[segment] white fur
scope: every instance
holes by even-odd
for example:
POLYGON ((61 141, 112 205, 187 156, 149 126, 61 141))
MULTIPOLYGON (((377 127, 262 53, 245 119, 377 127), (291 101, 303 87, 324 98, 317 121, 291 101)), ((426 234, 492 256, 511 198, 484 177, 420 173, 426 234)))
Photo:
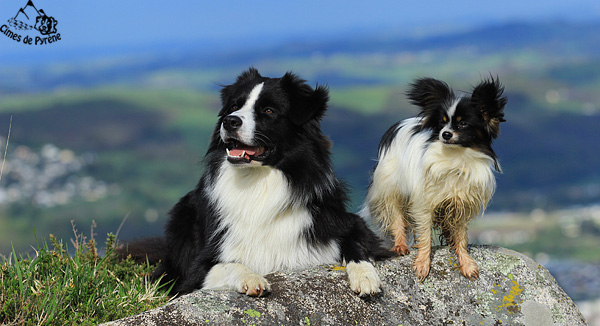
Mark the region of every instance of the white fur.
POLYGON ((484 211, 495 190, 496 183, 492 168, 493 159, 483 153, 457 145, 450 145, 435 141, 428 147, 423 156, 424 186, 422 193, 412 193, 410 200, 410 213, 416 221, 415 228, 417 234, 429 234, 434 222, 433 213, 442 202, 451 202, 456 212, 454 223, 467 223, 484 211))
MULTIPOLYGON (((260 83, 253 88, 245 102, 243 106, 238 110, 229 114, 231 115, 239 117, 243 122, 242 126, 238 132, 239 140, 243 143, 249 145, 254 145, 254 137, 256 125, 255 117, 254 112, 254 107, 264 86, 264 83, 260 83)), ((220 130, 221 139, 225 140, 227 136, 227 133, 222 124, 220 130)))
POLYGON ((346 268, 348 275, 350 286, 352 290, 361 296, 375 294, 380 292, 381 281, 375 268, 370 262, 364 261, 359 262, 351 262, 347 264, 346 268))
POLYGON ((401 122, 399 129, 389 148, 380 154, 379 161, 373 175, 373 181, 367 196, 366 207, 361 211, 361 215, 373 217, 382 222, 384 228, 389 228, 394 220, 402 217, 396 216, 377 216, 382 212, 391 212, 383 206, 405 206, 412 207, 411 212, 421 214, 431 214, 436 206, 449 197, 455 197, 459 199, 466 199, 470 198, 475 201, 474 205, 484 209, 491 198, 495 189, 495 179, 492 168, 494 163, 492 158, 478 151, 456 145, 444 144, 440 141, 428 142, 432 133, 427 130, 414 134, 413 128, 421 122, 420 118, 411 118, 401 122), (407 199, 407 204, 394 203, 399 199, 407 199))
POLYGON ((398 195, 402 195, 407 198, 409 194, 416 192, 422 192, 423 182, 424 178, 422 164, 424 150, 427 146, 431 133, 427 131, 413 135, 413 128, 421 123, 421 118, 411 118, 403 121, 398 126, 397 133, 388 149, 380 153, 379 161, 372 177, 372 184, 367 195, 367 209, 361 210, 361 215, 367 217, 373 213, 374 206, 378 202, 387 200, 390 198, 398 198, 398 195))
MULTIPOLYGON (((446 111, 448 117, 453 117, 456 111, 457 106, 461 99, 461 97, 457 97, 459 98, 456 98, 452 104, 452 105, 449 106, 446 111)), ((449 118, 449 124, 450 122, 451 118, 450 120, 449 118)))
MULTIPOLYGON (((481 205, 485 206, 493 194, 496 183, 492 168, 494 163, 493 159, 484 153, 457 145, 449 145, 438 142, 433 142, 424 154, 423 161, 423 167, 425 171, 426 179, 425 178, 426 192, 437 197, 482 197, 481 205)), ((432 201, 437 201, 436 198, 431 198, 432 201)))
POLYGON ((234 290, 243 293, 260 293, 265 290, 270 292, 270 284, 264 277, 251 271, 245 265, 234 263, 227 263, 223 264, 216 264, 208 273, 204 281, 203 288, 217 290, 234 290))
POLYGON ((253 272, 264 275, 274 270, 298 269, 323 264, 331 264, 339 260, 340 250, 338 244, 334 241, 324 245, 310 244, 305 237, 305 231, 313 224, 313 219, 305 204, 294 199, 287 181, 281 171, 267 166, 251 167, 236 167, 224 161, 220 169, 219 174, 213 187, 207 190, 208 196, 218 209, 218 213, 221 218, 221 228, 226 231, 220 246, 219 261, 225 263, 239 263, 245 265, 253 272))
POLYGON ((439 133, 438 138, 440 141, 444 141, 443 136, 444 132, 449 132, 452 134, 452 138, 449 140, 445 140, 451 142, 456 141, 457 136, 452 127, 452 117, 453 117, 459 102, 460 102, 460 97, 453 102, 453 103, 446 111, 449 118, 447 124, 443 127, 439 133))

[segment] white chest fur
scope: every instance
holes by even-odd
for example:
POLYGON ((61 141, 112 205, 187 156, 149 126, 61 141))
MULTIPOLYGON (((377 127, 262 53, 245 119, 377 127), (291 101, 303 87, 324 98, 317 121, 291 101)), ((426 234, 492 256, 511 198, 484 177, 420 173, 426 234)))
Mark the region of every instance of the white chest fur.
POLYGON ((296 269, 322 264, 336 262, 339 258, 340 249, 335 241, 323 246, 309 243, 304 236, 306 230, 312 226, 313 221, 310 211, 301 203, 294 199, 286 178, 281 171, 270 167, 235 167, 226 162, 222 166, 213 188, 208 190, 209 196, 218 209, 221 220, 221 226, 227 231, 220 246, 219 262, 232 262, 244 264, 256 273, 265 274, 275 270, 296 269))
POLYGON ((423 160, 425 180, 425 186, 424 197, 430 197, 426 200, 434 205, 445 201, 450 197, 460 201, 469 202, 475 211, 479 211, 476 207, 484 209, 494 192, 495 188, 495 179, 492 168, 493 160, 488 156, 478 151, 458 146, 450 146, 444 145, 440 142, 433 142, 426 151, 423 160))

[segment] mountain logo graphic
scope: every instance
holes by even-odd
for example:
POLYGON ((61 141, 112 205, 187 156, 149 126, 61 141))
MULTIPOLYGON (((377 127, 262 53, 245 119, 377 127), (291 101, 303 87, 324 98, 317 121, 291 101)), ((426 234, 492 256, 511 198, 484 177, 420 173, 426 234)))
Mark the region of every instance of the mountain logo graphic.
POLYGON ((8 24, 18 30, 30 30, 34 29, 38 31, 43 35, 48 35, 57 33, 57 29, 56 27, 58 23, 56 19, 46 14, 43 9, 37 9, 31 0, 29 0, 25 7, 19 9, 16 15, 12 18, 8 20, 8 24))
POLYGON ((18 10, 14 16, 8 19, 7 23, 0 26, 0 33, 13 40, 28 45, 45 45, 57 42, 61 40, 61 36, 57 29, 58 22, 54 17, 50 16, 42 9, 38 9, 34 4, 32 0, 28 0, 26 5, 18 10))

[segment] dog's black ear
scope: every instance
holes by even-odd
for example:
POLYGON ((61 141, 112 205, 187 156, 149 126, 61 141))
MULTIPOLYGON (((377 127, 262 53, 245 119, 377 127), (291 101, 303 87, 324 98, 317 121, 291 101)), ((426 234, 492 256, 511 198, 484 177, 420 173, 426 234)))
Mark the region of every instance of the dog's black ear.
POLYGON ((307 84, 305 80, 302 79, 294 73, 288 72, 281 78, 280 83, 283 90, 288 94, 290 102, 290 118, 293 123, 297 125, 302 125, 313 119, 319 120, 324 115, 329 97, 327 87, 318 85, 314 89, 307 84))
POLYGON ((488 133, 494 138, 497 138, 500 133, 500 123, 506 121, 504 118, 504 108, 507 102, 507 98, 503 96, 504 88, 501 84, 498 78, 489 77, 491 78, 483 81, 478 85, 474 87, 471 98, 472 105, 479 109, 482 114, 488 133))
POLYGON ((431 78, 421 78, 410 84, 407 94, 408 98, 412 104, 416 105, 422 108, 424 114, 427 115, 426 111, 436 109, 440 105, 452 100, 455 96, 450 88, 445 82, 431 78))
POLYGON ((262 78, 257 69, 251 66, 248 70, 243 72, 238 75, 236 82, 237 83, 242 83, 246 81, 249 81, 262 78))

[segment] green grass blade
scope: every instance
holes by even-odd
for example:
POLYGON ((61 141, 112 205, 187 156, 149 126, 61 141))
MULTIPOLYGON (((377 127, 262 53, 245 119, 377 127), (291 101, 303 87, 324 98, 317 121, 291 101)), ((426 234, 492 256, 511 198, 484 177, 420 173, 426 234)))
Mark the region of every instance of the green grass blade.
POLYGON ((11 242, 12 251, 14 260, 13 265, 19 281, 19 289, 21 294, 25 294, 24 293, 23 274, 21 264, 18 258, 17 257, 14 247, 11 242))

